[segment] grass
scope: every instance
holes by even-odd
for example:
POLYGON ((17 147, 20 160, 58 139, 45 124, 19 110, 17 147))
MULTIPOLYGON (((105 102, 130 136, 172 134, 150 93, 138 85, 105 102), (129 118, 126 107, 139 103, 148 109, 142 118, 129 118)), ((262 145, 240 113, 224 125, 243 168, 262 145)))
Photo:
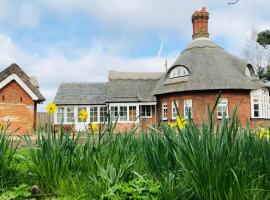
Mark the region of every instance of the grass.
POLYGON ((213 109, 209 109, 209 118, 199 126, 189 119, 185 129, 172 128, 164 123, 158 130, 154 128, 135 136, 136 128, 124 133, 115 133, 112 123, 100 129, 98 135, 94 137, 92 132, 88 132, 88 137, 81 143, 81 134, 73 135, 71 130, 49 130, 39 129, 36 133, 37 140, 33 142, 29 136, 25 136, 26 147, 17 150, 17 143, 12 141, 3 131, 0 135, 0 144, 1 158, 0 162, 1 178, 1 199, 24 199, 28 198, 51 199, 162 199, 168 200, 173 199, 195 200, 204 199, 216 200, 255 199, 270 199, 270 142, 265 138, 261 138, 248 126, 242 127, 237 118, 236 110, 230 120, 223 119, 221 124, 215 126, 213 118, 213 109))

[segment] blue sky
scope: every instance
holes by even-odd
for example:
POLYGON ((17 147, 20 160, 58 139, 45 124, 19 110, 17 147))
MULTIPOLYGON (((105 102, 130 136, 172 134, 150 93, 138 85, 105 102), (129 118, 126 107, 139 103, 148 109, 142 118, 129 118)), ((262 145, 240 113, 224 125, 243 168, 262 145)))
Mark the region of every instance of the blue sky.
MULTIPOLYGON (((135 71, 165 71, 164 64, 166 58, 170 66, 183 49, 191 40, 192 31, 191 16, 195 10, 201 9, 205 5, 210 14, 209 28, 210 38, 230 52, 240 57, 242 56, 242 49, 252 30, 260 31, 270 27, 270 0, 240 0, 238 4, 229 6, 230 0, 196 0, 192 1, 182 0, 82 0, 24 0, 0 0, 0 71, 15 61, 26 73, 37 77, 40 83, 41 90, 48 100, 45 104, 53 99, 60 82, 97 81, 107 81, 108 70, 135 71)), ((44 110, 44 105, 39 105, 39 110, 44 110)))

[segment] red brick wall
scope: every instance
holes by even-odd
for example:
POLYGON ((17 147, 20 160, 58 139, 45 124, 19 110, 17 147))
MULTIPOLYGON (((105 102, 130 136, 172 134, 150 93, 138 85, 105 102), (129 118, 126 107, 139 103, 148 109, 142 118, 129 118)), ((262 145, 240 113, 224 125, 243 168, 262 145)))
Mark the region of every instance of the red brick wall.
MULTIPOLYGON (((174 99, 178 101, 178 105, 180 114, 183 118, 184 104, 184 100, 192 99, 192 106, 193 112, 192 112, 195 123, 200 124, 203 120, 207 118, 208 113, 207 109, 207 105, 213 106, 218 97, 219 91, 197 91, 199 92, 193 91, 195 92, 175 93, 163 95, 158 96, 158 104, 159 122, 161 119, 161 106, 162 102, 167 102, 168 108, 168 121, 172 121, 172 102, 174 99)), ((250 106, 250 91, 242 91, 240 90, 236 91, 230 90, 232 91, 222 91, 222 98, 228 98, 228 104, 229 118, 232 114, 234 109, 238 104, 238 117, 241 123, 244 124, 248 118, 249 121, 251 115, 250 106)), ((217 112, 215 109, 214 116, 216 121, 221 121, 217 119, 217 112)))
POLYGON ((14 134, 24 134, 29 132, 30 134, 33 130, 33 126, 35 122, 36 108, 36 104, 32 99, 20 86, 17 82, 13 81, 0 90, 0 122, 5 124, 3 125, 6 125, 8 121, 10 123, 10 127, 8 128, 8 132, 14 134), (17 129, 20 129, 15 133, 13 132, 17 129))

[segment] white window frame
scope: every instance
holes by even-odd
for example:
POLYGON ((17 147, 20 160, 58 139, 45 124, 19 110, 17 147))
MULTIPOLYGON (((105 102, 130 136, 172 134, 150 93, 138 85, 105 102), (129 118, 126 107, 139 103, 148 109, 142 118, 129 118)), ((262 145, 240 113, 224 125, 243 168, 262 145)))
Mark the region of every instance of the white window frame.
POLYGON ((223 118, 223 114, 221 117, 219 114, 220 113, 219 109, 221 106, 222 110, 221 112, 224 113, 224 108, 226 105, 226 114, 225 118, 228 118, 228 114, 229 116, 228 111, 229 113, 228 106, 228 99, 226 98, 223 98, 219 99, 219 101, 217 107, 217 119, 221 119, 223 118))
POLYGON ((77 109, 77 118, 76 122, 80 123, 84 123, 89 122, 88 118, 89 120, 89 106, 78 106, 77 109), (88 114, 87 119, 86 117, 85 121, 79 121, 81 120, 79 116, 81 111, 80 109, 85 109, 88 114))
POLYGON ((269 90, 265 88, 261 88, 261 89, 251 91, 250 95, 251 101, 251 118, 255 118, 270 119, 270 105, 269 90), (258 110, 255 110, 254 106, 257 105, 258 105, 258 110), (258 116, 255 116, 255 111, 259 112, 258 113, 258 116))
POLYGON ((193 117, 192 110, 192 99, 186 99, 188 100, 184 100, 184 106, 183 104, 184 108, 183 111, 184 109, 184 118, 187 119, 188 119, 189 115, 189 111, 191 115, 191 119, 193 117))
POLYGON ((60 106, 57 108, 56 115, 56 120, 57 124, 62 124, 60 123, 64 124, 65 122, 65 107, 64 106, 60 106), (62 119, 60 122, 59 119, 61 117, 62 119), (61 108, 62 112, 59 112, 61 108), (61 116, 58 115, 63 115, 61 116))
POLYGON ((98 123, 99 121, 99 107, 97 106, 90 106, 89 109, 89 114, 88 112, 89 116, 89 119, 90 123, 98 123), (96 112, 96 120, 95 121, 91 121, 91 118, 93 118, 92 115, 96 112), (96 109, 96 111, 91 110, 92 109, 96 109))
POLYGON ((124 122, 128 122, 129 121, 128 117, 129 118, 128 114, 129 106, 121 105, 123 106, 119 106, 119 121, 124 122), (121 115, 124 113, 126 115, 121 115), (125 110, 122 110, 123 109, 125 110))
POLYGON ((189 74, 189 72, 187 68, 183 66, 176 66, 176 67, 172 69, 170 73, 169 78, 173 79, 174 78, 188 76, 189 74))
POLYGON ((106 105, 102 106, 100 106, 99 109, 99 122, 102 123, 107 122, 107 118, 108 110, 106 105), (104 108, 105 110, 106 111, 103 110, 104 108), (104 118, 104 120, 101 119, 104 118))
POLYGON ((152 118, 152 105, 141 105, 141 118, 152 118), (148 112, 143 112, 143 107, 149 107, 150 109, 150 115, 143 115, 143 113, 147 113, 148 112))
POLYGON ((73 106, 67 106, 65 109, 65 120, 66 124, 70 124, 74 122, 75 118, 75 107, 73 106), (68 114, 72 114, 73 113, 73 116, 71 121, 67 120, 69 119, 68 114), (69 112, 68 113, 68 109, 73 109, 73 112, 69 112))
MULTIPOLYGON (((111 115, 111 107, 118 107, 118 113, 119 117, 117 123, 121 124, 122 123, 134 123, 134 120, 130 119, 129 112, 130 107, 136 107, 136 118, 135 123, 138 123, 139 121, 140 107, 139 109, 140 105, 147 105, 144 103, 109 103, 108 105, 109 109, 110 117, 111 115), (127 108, 127 121, 120 120, 120 107, 122 106, 126 106, 127 108)), ((115 122, 114 120, 113 122, 115 122)), ((112 117, 111 118, 112 120, 112 117)))
POLYGON ((172 110, 172 119, 175 120, 178 113, 177 110, 179 108, 178 101, 174 100, 172 102, 172 108, 171 106, 172 110), (175 102, 177 107, 176 109, 175 104, 175 102))
POLYGON ((162 105, 162 120, 165 121, 169 118, 167 118, 168 112, 168 107, 167 102, 163 102, 162 105))
POLYGON ((137 117, 137 107, 135 106, 128 106, 128 117, 129 121, 133 122, 136 121, 137 117), (135 116, 132 114, 131 114, 134 110, 135 107, 135 116))

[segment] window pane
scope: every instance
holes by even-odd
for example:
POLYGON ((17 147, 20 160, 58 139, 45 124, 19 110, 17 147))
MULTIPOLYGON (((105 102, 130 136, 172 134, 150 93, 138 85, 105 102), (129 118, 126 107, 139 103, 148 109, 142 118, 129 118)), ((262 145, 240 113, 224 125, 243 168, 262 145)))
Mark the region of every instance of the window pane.
POLYGON ((217 116, 219 119, 223 117, 227 118, 228 116, 228 107, 227 109, 228 104, 228 100, 226 99, 221 99, 218 104, 217 107, 217 116))
POLYGON ((98 107, 90 107, 90 122, 97 122, 98 120, 98 107))
POLYGON ((100 122, 105 122, 107 119, 107 107, 105 106, 101 106, 100 109, 100 122))
POLYGON ((118 107, 116 106, 112 106, 110 110, 110 116, 112 121, 116 121, 118 117, 118 107))
POLYGON ((64 122, 64 107, 58 107, 57 114, 57 121, 59 124, 64 122))
POLYGON ((162 116, 163 120, 167 120, 167 103, 162 103, 162 116))
POLYGON ((135 121, 136 119, 136 106, 129 106, 129 121, 135 121))
POLYGON ((144 117, 151 117, 152 113, 151 112, 151 105, 145 105, 141 106, 141 116, 144 117))
POLYGON ((78 110, 78 122, 86 122, 86 119, 82 119, 80 118, 80 114, 83 110, 87 111, 86 107, 79 107, 78 110))
POLYGON ((67 122, 70 123, 74 121, 74 107, 69 107, 66 109, 67 113, 67 122))
POLYGON ((127 121, 127 106, 120 106, 120 121, 127 121))

